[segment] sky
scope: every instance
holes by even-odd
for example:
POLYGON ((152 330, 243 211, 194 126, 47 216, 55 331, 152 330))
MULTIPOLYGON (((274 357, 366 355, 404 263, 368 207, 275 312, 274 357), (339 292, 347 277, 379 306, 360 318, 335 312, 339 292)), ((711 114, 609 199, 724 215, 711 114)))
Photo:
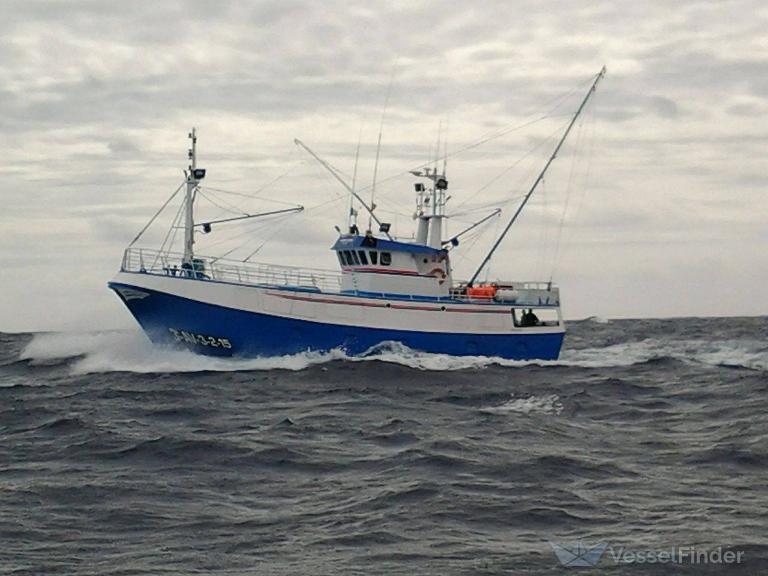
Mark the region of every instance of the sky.
MULTIPOLYGON (((259 260, 331 268, 338 266, 330 247, 344 221, 348 202, 342 187, 292 141, 298 137, 351 180, 360 143, 357 187, 370 198, 379 130, 382 135, 376 199, 378 213, 404 239, 413 233, 413 178, 406 173, 433 158, 438 138, 447 152, 452 234, 499 205, 504 212, 452 253, 455 276, 468 278, 530 185, 595 74, 605 65, 608 72, 549 173, 491 263, 488 278, 553 280, 560 285, 565 318, 758 315, 768 313, 768 197, 768 7, 761 1, 479 1, 468 3, 428 1, 134 1, 130 2, 3 0, 0 27, 0 225, 1 331, 107 329, 133 326, 131 318, 105 284, 117 272, 124 248, 182 180, 190 127, 198 128, 200 165, 208 168, 206 186, 256 197, 213 194, 247 212, 293 202, 307 207, 303 214, 255 226, 216 230, 198 242, 198 252, 222 250, 228 240, 246 242, 239 255, 260 247, 259 260)), ((143 240, 151 248, 171 221, 165 212, 143 240)), ((216 206, 200 204, 200 216, 214 217, 216 206)))

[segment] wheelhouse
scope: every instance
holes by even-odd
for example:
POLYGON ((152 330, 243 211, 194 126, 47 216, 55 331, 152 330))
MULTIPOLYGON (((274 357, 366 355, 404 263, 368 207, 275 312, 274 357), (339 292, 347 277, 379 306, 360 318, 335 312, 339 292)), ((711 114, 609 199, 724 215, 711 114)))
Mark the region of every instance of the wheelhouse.
POLYGON ((352 234, 341 235, 332 248, 336 253, 342 272, 342 291, 369 292, 383 294, 446 297, 450 295, 451 275, 448 250, 433 248, 429 246, 379 238, 369 234, 364 236, 352 234))

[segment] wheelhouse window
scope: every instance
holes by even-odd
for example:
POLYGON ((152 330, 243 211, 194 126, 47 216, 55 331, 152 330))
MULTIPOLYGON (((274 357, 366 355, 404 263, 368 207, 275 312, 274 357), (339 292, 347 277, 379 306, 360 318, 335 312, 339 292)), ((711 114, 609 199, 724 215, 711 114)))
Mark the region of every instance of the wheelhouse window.
POLYGON ((381 252, 381 257, 380 259, 381 265, 385 266, 389 266, 391 263, 391 253, 387 252, 381 252))
POLYGON ((346 249, 343 253, 344 258, 346 266, 347 265, 351 265, 353 264, 352 255, 350 251, 346 249))
POLYGON ((376 265, 378 261, 378 252, 374 250, 370 250, 369 253, 371 264, 376 265))
POLYGON ((341 251, 337 251, 337 256, 341 265, 345 267, 346 263, 344 259, 341 251))
POLYGON ((351 253, 352 259, 354 263, 354 265, 358 265, 360 264, 356 251, 352 250, 351 253))
POLYGON ((359 258, 361 262, 364 266, 368 264, 368 260, 366 254, 364 250, 359 250, 358 252, 359 258))

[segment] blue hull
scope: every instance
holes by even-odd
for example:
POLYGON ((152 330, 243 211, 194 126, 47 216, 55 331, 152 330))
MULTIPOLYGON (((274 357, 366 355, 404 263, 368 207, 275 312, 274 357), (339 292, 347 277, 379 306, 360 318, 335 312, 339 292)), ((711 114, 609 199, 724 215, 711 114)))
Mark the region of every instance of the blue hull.
POLYGON ((115 289, 134 289, 129 285, 109 283, 154 343, 165 345, 182 345, 196 352, 209 355, 250 357, 294 354, 309 350, 324 351, 341 348, 351 355, 358 355, 385 341, 396 341, 416 350, 454 355, 479 355, 515 359, 557 360, 564 334, 470 334, 406 331, 341 325, 272 316, 208 304, 143 288, 138 290, 151 295, 144 298, 126 298, 115 289))

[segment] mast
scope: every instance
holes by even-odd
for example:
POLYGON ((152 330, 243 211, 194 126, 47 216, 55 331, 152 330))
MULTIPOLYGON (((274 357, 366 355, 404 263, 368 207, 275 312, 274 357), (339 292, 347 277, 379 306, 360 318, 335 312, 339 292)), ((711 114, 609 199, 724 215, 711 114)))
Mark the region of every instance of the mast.
POLYGON ((467 286, 472 286, 475 281, 490 260, 494 253, 505 237, 509 230, 516 220, 537 187, 543 179, 549 167, 555 159, 576 121, 582 112, 591 97, 595 91, 598 83, 604 76, 606 72, 606 68, 604 65, 595 78, 577 110, 567 127, 556 147, 516 211, 495 243, 469 281, 467 286))
POLYGON ((194 127, 188 136, 192 143, 191 147, 188 151, 188 156, 190 163, 186 179, 185 212, 185 224, 184 228, 185 236, 183 263, 191 265, 194 258, 194 231, 195 227, 194 218, 194 203, 199 182, 205 177, 206 170, 197 168, 196 157, 196 130, 194 127))
POLYGON ((415 188, 417 195, 417 206, 415 217, 419 219, 416 242, 438 249, 442 248, 442 222, 445 217, 445 205, 448 199, 446 195, 448 184, 445 173, 440 174, 436 168, 432 169, 427 167, 423 171, 415 170, 409 173, 420 178, 426 178, 432 181, 431 187, 427 188, 423 183, 417 181, 415 188), (425 213, 431 204, 431 213, 425 213))

